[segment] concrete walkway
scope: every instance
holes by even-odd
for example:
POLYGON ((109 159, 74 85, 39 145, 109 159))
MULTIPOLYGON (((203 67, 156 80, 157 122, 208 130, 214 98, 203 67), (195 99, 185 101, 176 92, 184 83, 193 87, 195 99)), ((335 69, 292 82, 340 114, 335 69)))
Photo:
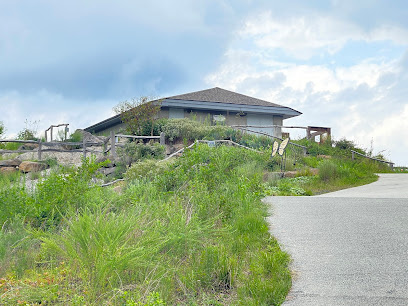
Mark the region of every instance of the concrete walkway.
POLYGON ((408 198, 408 174, 388 174, 378 174, 379 180, 373 183, 357 187, 342 190, 330 193, 320 195, 317 197, 344 197, 367 198, 408 198))
POLYGON ((292 266, 294 273, 292 289, 284 305, 408 305, 408 175, 400 174, 382 174, 377 182, 364 186, 313 197, 268 197, 264 200, 271 204, 272 215, 269 219, 272 232, 292 257, 293 261, 292 266))

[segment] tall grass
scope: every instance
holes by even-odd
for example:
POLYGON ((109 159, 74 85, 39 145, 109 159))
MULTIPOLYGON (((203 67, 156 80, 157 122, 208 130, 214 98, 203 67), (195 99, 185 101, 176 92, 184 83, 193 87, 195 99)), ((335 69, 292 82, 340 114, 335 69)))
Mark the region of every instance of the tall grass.
MULTIPOLYGON (((5 232, 2 242, 4 246, 13 244, 22 237, 34 247, 26 253, 32 255, 15 278, 16 265, 8 267, 2 259, 4 275, 8 275, 5 288, 13 288, 19 284, 26 284, 18 291, 8 290, 2 297, 2 304, 18 302, 64 304, 113 305, 214 304, 277 305, 282 303, 290 287, 289 257, 280 250, 276 240, 270 236, 266 222, 267 208, 260 200, 262 195, 262 173, 266 157, 253 152, 231 147, 210 148, 204 144, 187 151, 181 158, 173 162, 160 164, 156 169, 157 162, 147 161, 137 163, 133 167, 149 170, 145 177, 135 168, 129 170, 127 187, 121 195, 116 195, 112 190, 95 187, 89 184, 95 165, 86 163, 79 171, 70 170, 46 177, 32 194, 21 188, 21 207, 10 202, 9 197, 5 198, 14 210, 24 217, 21 229, 28 226, 28 232, 5 232), (49 281, 39 286, 34 284, 45 278, 49 281)), ((14 215, 3 215, 3 219, 12 220, 14 215)), ((9 253, 2 258, 13 258, 13 254, 9 253)))

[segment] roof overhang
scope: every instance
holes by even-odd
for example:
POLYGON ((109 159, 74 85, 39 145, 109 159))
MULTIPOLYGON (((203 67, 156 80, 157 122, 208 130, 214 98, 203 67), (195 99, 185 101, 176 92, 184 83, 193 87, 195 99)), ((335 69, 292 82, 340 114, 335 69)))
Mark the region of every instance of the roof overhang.
POLYGON ((91 133, 96 133, 100 131, 104 130, 121 123, 122 122, 120 116, 120 114, 114 116, 100 122, 86 128, 84 130, 91 133))
POLYGON ((217 110, 221 111, 242 112, 265 114, 277 115, 281 116, 285 119, 297 116, 302 114, 302 113, 287 107, 265 106, 249 105, 239 104, 235 104, 216 102, 207 102, 183 100, 169 99, 165 99, 161 102, 161 106, 168 107, 182 108, 186 109, 209 110, 217 110))
MULTIPOLYGON (((217 102, 197 101, 188 100, 168 99, 161 100, 161 107, 169 107, 196 110, 220 111, 240 112, 262 114, 267 114, 281 116, 285 119, 291 118, 302 114, 302 113, 290 108, 286 107, 267 106, 251 105, 237 104, 217 102)), ((121 123, 122 122, 119 114, 88 127, 84 129, 86 132, 96 133, 121 123)))

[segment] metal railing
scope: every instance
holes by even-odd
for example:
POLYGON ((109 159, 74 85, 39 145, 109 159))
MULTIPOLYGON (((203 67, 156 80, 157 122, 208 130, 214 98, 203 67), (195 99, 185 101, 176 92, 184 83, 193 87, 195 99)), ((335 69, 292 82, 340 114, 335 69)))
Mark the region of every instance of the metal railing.
POLYGON ((394 163, 392 162, 382 160, 368 156, 365 155, 353 150, 351 150, 352 156, 352 160, 355 160, 355 155, 358 155, 371 160, 377 161, 379 162, 388 164, 388 166, 390 166, 392 170, 394 166, 394 163))

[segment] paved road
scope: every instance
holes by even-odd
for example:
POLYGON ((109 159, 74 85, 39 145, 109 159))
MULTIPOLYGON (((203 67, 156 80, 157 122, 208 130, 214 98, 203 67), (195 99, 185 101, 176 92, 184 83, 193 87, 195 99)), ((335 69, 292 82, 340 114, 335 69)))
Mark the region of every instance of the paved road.
POLYGON ((315 197, 269 197, 264 200, 271 204, 272 215, 269 219, 272 232, 293 258, 292 268, 295 272, 293 287, 284 305, 408 305, 408 175, 400 174, 386 174, 380 176, 379 181, 372 184, 315 197))

